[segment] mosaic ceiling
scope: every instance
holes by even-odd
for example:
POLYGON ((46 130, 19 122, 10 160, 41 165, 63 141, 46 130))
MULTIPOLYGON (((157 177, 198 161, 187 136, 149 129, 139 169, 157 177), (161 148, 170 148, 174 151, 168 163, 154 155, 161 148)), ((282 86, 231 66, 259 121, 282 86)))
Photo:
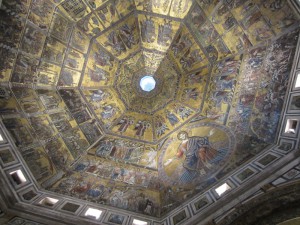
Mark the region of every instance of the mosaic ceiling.
POLYGON ((46 189, 71 196, 144 214, 160 217, 196 194, 204 190, 274 142, 281 113, 299 31, 299 15, 292 9, 287 1, 279 0, 125 0, 15 0, 9 1, 3 0, 0 12, 0 75, 1 95, 0 102, 3 121, 36 179, 46 189), (155 88, 149 92, 141 90, 140 81, 145 76, 152 76, 156 82, 155 88), (46 181, 51 177, 61 173, 66 174, 49 186, 46 181))

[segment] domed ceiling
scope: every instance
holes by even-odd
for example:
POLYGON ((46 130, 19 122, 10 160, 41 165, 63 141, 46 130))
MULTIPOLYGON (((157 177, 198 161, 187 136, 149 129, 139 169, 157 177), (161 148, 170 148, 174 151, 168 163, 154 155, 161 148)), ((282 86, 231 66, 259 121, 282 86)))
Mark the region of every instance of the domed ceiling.
POLYGON ((25 161, 38 182, 45 189, 67 195, 156 217, 163 216, 186 200, 209 187, 275 141, 277 127, 279 122, 298 36, 299 18, 287 1, 264 0, 134 0, 17 0, 7 1, 3 0, 0 12, 0 56, 1 114, 5 125, 11 134, 25 161), (144 91, 139 84, 144 76, 154 77, 155 87, 150 91, 144 91))

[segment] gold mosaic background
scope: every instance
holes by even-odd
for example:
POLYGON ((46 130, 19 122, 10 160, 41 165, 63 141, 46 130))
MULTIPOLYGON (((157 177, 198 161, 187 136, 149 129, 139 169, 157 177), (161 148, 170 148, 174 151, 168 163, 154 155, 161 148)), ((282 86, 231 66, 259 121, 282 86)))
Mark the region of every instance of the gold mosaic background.
POLYGON ((43 186, 48 179, 59 173, 69 174, 46 189, 68 195, 149 215, 158 217, 168 212, 185 200, 202 191, 274 142, 283 104, 298 35, 299 17, 286 1, 262 0, 48 0, 3 0, 0 10, 0 112, 3 121, 37 181, 43 186), (139 79, 145 75, 152 75, 157 82, 157 87, 152 93, 145 93, 139 89, 139 79), (179 132, 188 134, 184 140, 180 140, 179 132))

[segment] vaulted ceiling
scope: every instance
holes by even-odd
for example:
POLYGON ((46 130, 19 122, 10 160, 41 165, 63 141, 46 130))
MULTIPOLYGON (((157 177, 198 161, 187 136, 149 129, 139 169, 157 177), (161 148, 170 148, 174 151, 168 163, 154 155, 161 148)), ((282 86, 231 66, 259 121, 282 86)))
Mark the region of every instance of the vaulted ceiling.
POLYGON ((41 186, 48 190, 71 196, 144 214, 160 217, 193 196, 209 187, 239 166, 259 153, 275 140, 298 36, 299 16, 286 1, 240 0, 148 0, 43 0, 37 1, 23 0, 3 1, 0 12, 0 54, 1 114, 5 125, 11 134, 29 168, 41 186), (140 79, 146 75, 154 77, 156 84, 154 90, 149 92, 143 91, 140 86, 140 79), (65 175, 50 185, 45 181, 62 171, 65 175))

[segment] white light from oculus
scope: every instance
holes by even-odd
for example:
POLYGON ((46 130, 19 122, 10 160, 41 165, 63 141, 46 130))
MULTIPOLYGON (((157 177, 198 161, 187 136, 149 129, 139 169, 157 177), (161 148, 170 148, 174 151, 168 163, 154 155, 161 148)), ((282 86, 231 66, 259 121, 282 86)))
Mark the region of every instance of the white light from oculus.
POLYGON ((140 87, 141 87, 143 91, 149 92, 153 90, 155 88, 156 82, 152 76, 144 76, 140 81, 140 87))

